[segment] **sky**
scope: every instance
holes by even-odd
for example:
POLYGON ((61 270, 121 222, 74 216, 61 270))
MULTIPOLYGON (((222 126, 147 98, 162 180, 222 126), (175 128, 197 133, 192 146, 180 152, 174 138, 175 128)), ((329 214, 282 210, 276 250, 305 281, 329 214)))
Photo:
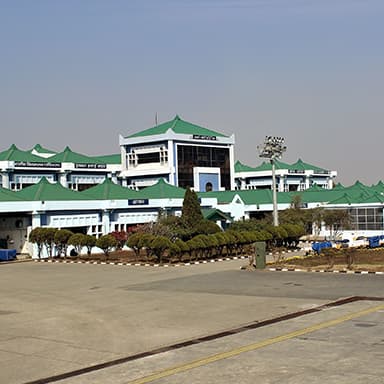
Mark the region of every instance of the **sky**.
POLYGON ((235 159, 249 166, 257 166, 262 162, 257 149, 267 135, 284 137, 287 149, 282 158, 283 162, 294 163, 300 158, 305 162, 339 172, 336 181, 348 186, 358 180, 369 185, 384 179, 382 147, 384 142, 384 1, 380 0, 59 0, 0 0, 0 152, 14 144, 27 151, 37 143, 59 152, 68 145, 74 151, 89 155, 119 154, 119 135, 125 136, 154 126, 156 114, 160 123, 170 120, 177 114, 185 120, 228 135, 235 134, 235 159))

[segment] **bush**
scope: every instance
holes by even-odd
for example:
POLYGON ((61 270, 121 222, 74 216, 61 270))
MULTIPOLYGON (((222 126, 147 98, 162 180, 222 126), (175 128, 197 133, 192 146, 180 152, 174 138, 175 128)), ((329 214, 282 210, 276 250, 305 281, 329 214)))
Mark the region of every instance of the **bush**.
POLYGON ((107 259, 107 256, 108 258, 110 252, 112 249, 113 248, 117 246, 117 242, 115 238, 115 237, 110 234, 108 234, 102 236, 96 240, 96 244, 95 245, 103 251, 107 259))

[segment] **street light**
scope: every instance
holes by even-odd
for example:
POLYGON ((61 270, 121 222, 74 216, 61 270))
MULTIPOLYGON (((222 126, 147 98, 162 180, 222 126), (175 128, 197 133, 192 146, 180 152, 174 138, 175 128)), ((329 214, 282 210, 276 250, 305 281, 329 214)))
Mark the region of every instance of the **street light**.
POLYGON ((257 147, 260 157, 269 159, 272 166, 272 179, 273 201, 273 225, 278 227, 279 223, 278 219, 277 198, 276 184, 275 165, 275 160, 281 158, 284 151, 286 151, 286 147, 284 144, 284 138, 282 137, 266 136, 263 145, 257 147))

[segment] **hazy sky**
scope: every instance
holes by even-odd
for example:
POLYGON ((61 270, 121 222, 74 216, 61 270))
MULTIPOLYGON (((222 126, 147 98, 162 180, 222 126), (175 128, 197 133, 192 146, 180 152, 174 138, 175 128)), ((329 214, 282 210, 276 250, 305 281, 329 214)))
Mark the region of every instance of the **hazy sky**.
POLYGON ((300 158, 309 163, 339 172, 338 180, 347 186, 358 180, 370 185, 384 178, 382 149, 384 141, 384 0, 90 0, 0 0, 0 151, 14 143, 22 149, 30 149, 36 142, 55 150, 62 150, 67 145, 77 152, 93 155, 119 153, 118 135, 124 136, 154 126, 156 112, 160 123, 177 115, 186 120, 229 135, 234 133, 236 140, 235 158, 252 167, 261 163, 255 147, 263 142, 265 135, 285 136, 287 148, 282 160, 291 163, 300 158))

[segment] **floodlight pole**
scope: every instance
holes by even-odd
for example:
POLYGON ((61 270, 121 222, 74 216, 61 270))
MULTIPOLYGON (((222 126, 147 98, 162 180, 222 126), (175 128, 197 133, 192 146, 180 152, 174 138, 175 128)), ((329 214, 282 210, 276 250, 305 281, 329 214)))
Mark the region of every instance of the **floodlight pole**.
POLYGON ((281 158, 282 154, 286 149, 286 146, 284 146, 284 138, 280 137, 266 136, 263 146, 261 147, 258 146, 258 150, 260 151, 260 157, 266 158, 270 159, 270 161, 272 168, 272 180, 273 202, 273 226, 279 226, 277 203, 276 175, 275 172, 275 161, 277 158, 281 158))
POLYGON ((272 179, 273 203, 273 224, 274 226, 278 226, 279 224, 278 216, 277 201, 277 195, 276 180, 275 167, 275 163, 274 158, 271 158, 272 172, 272 179))

